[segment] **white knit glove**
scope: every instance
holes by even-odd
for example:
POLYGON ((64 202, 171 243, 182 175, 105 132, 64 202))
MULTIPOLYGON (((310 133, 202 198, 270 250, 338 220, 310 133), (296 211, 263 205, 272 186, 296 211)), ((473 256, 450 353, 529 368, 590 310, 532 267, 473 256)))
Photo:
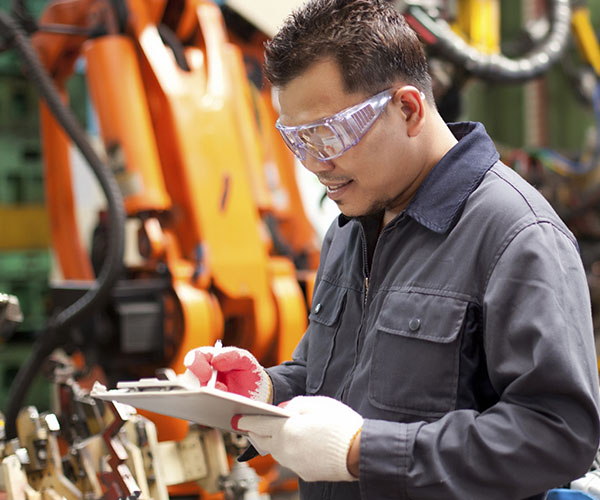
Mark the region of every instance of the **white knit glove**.
POLYGON ((185 373, 179 376, 181 381, 190 386, 207 386, 214 369, 218 370, 215 388, 241 395, 258 401, 271 402, 271 383, 270 378, 264 369, 256 359, 249 351, 235 347, 226 347, 218 348, 210 346, 203 346, 189 351, 184 358, 184 364, 187 369, 185 373))
POLYGON ((248 437, 256 449, 262 454, 270 453, 277 462, 293 471, 306 481, 354 481, 358 480, 347 470, 347 457, 351 443, 363 426, 363 417, 346 405, 332 398, 321 396, 300 396, 291 400, 284 408, 293 414, 289 418, 243 415, 237 422, 237 428, 249 432, 248 437))

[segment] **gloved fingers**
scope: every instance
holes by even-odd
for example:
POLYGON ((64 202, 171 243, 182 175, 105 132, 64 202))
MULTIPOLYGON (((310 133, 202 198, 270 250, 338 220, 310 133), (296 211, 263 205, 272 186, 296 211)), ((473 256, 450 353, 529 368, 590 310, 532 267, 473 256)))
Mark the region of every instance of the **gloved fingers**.
POLYGON ((255 416, 249 415, 235 415, 232 419, 231 424, 234 429, 248 432, 248 439, 260 455, 266 455, 272 452, 272 448, 278 442, 277 437, 285 419, 278 417, 255 416))
POLYGON ((315 406, 315 401, 320 396, 297 396, 292 399, 284 403, 286 410, 290 411, 295 413, 304 414, 311 411, 315 406))
POLYGON ((212 365, 220 372, 227 372, 236 370, 243 371, 256 371, 260 369, 260 365, 251 353, 243 349, 235 347, 224 347, 214 354, 214 356, 211 361, 212 365))
POLYGON ((334 399, 322 396, 300 396, 292 399, 286 406, 286 410, 292 414, 287 418, 244 415, 239 418, 237 427, 248 432, 249 440, 261 454, 270 453, 274 459, 282 465, 291 469, 306 481, 356 481, 355 477, 348 471, 347 464, 348 451, 353 440, 363 425, 363 417, 350 407, 343 403, 334 399))
POLYGON ((203 346, 189 351, 184 358, 184 364, 187 372, 179 376, 180 382, 191 388, 206 386, 210 380, 214 370, 218 371, 215 387, 221 390, 238 394, 258 401, 269 402, 271 398, 271 381, 266 371, 249 351, 232 346, 222 347, 203 346))
MULTIPOLYGON (((286 419, 282 417, 275 417, 255 415, 241 415, 237 420, 235 429, 244 431, 257 436, 258 437, 272 437, 280 431, 281 427, 286 419)), ((233 425, 235 418, 238 416, 234 416, 232 423, 233 425)))
POLYGON ((246 396, 251 396, 257 389, 260 383, 261 379, 260 375, 253 372, 242 372, 232 371, 234 372, 225 373, 223 377, 219 377, 218 380, 222 380, 225 383, 230 391, 246 396))
POLYGON ((290 412, 304 415, 312 413, 317 413, 326 418, 332 416, 341 411, 345 411, 348 407, 343 403, 330 397, 322 396, 297 396, 287 402, 285 408, 290 412))
POLYGON ((285 409, 291 414, 288 418, 245 415, 240 416, 237 422, 237 428, 247 432, 249 440, 261 454, 270 453, 274 459, 282 465, 291 469, 306 481, 356 481, 355 477, 348 471, 347 462, 348 451, 353 440, 363 426, 363 417, 350 407, 340 401, 322 396, 301 396, 291 399, 285 409))
POLYGON ((184 367, 194 374, 201 384, 206 384, 209 380, 212 374, 212 368, 211 361, 213 357, 213 347, 207 346, 202 347, 190 350, 184 357, 184 367))
POLYGON ((252 399, 267 402, 271 399, 271 382, 265 370, 256 359, 249 351, 235 347, 224 347, 215 352, 211 360, 211 364, 219 373, 217 380, 226 385, 228 391, 239 394, 252 399))

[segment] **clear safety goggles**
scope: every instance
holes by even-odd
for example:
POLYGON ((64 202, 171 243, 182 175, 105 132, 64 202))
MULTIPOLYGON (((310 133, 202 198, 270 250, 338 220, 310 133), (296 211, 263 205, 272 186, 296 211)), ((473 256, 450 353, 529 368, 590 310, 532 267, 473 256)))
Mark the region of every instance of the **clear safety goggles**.
POLYGON ((356 105, 352 106, 324 119, 308 124, 290 127, 282 125, 278 119, 275 126, 279 131, 289 149, 303 162, 306 158, 306 152, 318 160, 324 161, 336 158, 358 143, 379 117, 390 100, 395 89, 387 89, 356 105))

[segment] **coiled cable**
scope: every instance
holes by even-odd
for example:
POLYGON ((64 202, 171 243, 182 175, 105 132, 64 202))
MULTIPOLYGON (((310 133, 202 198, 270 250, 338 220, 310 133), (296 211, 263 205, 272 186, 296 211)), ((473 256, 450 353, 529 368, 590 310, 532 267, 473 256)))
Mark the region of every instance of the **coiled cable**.
POLYGON ((49 319, 46 329, 38 338, 33 346, 29 357, 20 368, 9 390, 7 406, 5 411, 6 425, 6 435, 8 439, 16 437, 16 418, 31 384, 42 364, 51 353, 66 340, 70 328, 106 302, 121 272, 123 264, 125 215, 122 195, 113 174, 96 153, 89 142, 85 132, 69 108, 64 105, 54 83, 45 70, 22 27, 7 13, 0 11, 0 32, 5 44, 18 52, 27 71, 27 76, 35 86, 60 124, 71 138, 89 164, 106 197, 109 218, 108 243, 107 253, 100 272, 88 291, 75 302, 49 319))
POLYGON ((512 59, 500 54, 488 54, 478 51, 452 30, 449 24, 443 19, 433 19, 418 5, 407 5, 403 13, 408 22, 422 38, 439 52, 441 56, 447 59, 473 75, 486 80, 509 82, 525 81, 541 75, 559 59, 568 44, 570 31, 571 13, 571 8, 569 0, 551 0, 550 12, 551 24, 549 32, 540 45, 524 57, 512 59))

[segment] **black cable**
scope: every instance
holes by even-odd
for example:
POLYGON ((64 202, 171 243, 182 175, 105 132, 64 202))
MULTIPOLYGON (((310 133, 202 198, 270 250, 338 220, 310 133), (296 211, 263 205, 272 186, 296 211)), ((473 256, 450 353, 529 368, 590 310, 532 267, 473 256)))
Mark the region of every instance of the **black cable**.
POLYGON ((34 344, 30 356, 20 368, 10 388, 5 416, 6 420, 6 434, 9 439, 16 436, 16 418, 29 388, 41 365, 54 349, 64 341, 71 326, 108 300, 110 292, 122 269, 124 246, 124 235, 125 215, 122 196, 116 181, 112 173, 95 152, 88 140, 85 132, 69 108, 64 105, 54 83, 46 72, 23 30, 12 17, 4 12, 0 11, 0 32, 7 43, 19 53, 27 70, 27 76, 37 88, 58 121, 71 138, 89 164, 99 183, 106 197, 109 217, 109 250, 100 272, 92 286, 81 298, 49 319, 47 329, 34 344))
POLYGON ((568 44, 570 29, 571 9, 569 0, 552 0, 550 17, 552 22, 550 30, 544 41, 530 53, 523 57, 516 59, 512 59, 500 54, 486 54, 469 45, 466 41, 453 31, 449 24, 443 19, 432 19, 420 6, 409 6, 404 14, 408 21, 418 33, 424 34, 427 41, 445 58, 465 69, 472 75, 485 79, 494 81, 515 82, 528 80, 541 75, 558 60, 568 44))
POLYGON ((185 54, 185 49, 182 43, 179 39, 174 31, 170 27, 165 24, 160 24, 158 27, 158 31, 163 43, 171 49, 174 55, 175 61, 180 68, 185 71, 190 71, 185 54))
POLYGON ((27 7, 25 0, 14 0, 12 4, 12 8, 11 13, 12 17, 23 30, 28 34, 31 34, 38 30, 37 22, 35 18, 31 13, 27 7))

